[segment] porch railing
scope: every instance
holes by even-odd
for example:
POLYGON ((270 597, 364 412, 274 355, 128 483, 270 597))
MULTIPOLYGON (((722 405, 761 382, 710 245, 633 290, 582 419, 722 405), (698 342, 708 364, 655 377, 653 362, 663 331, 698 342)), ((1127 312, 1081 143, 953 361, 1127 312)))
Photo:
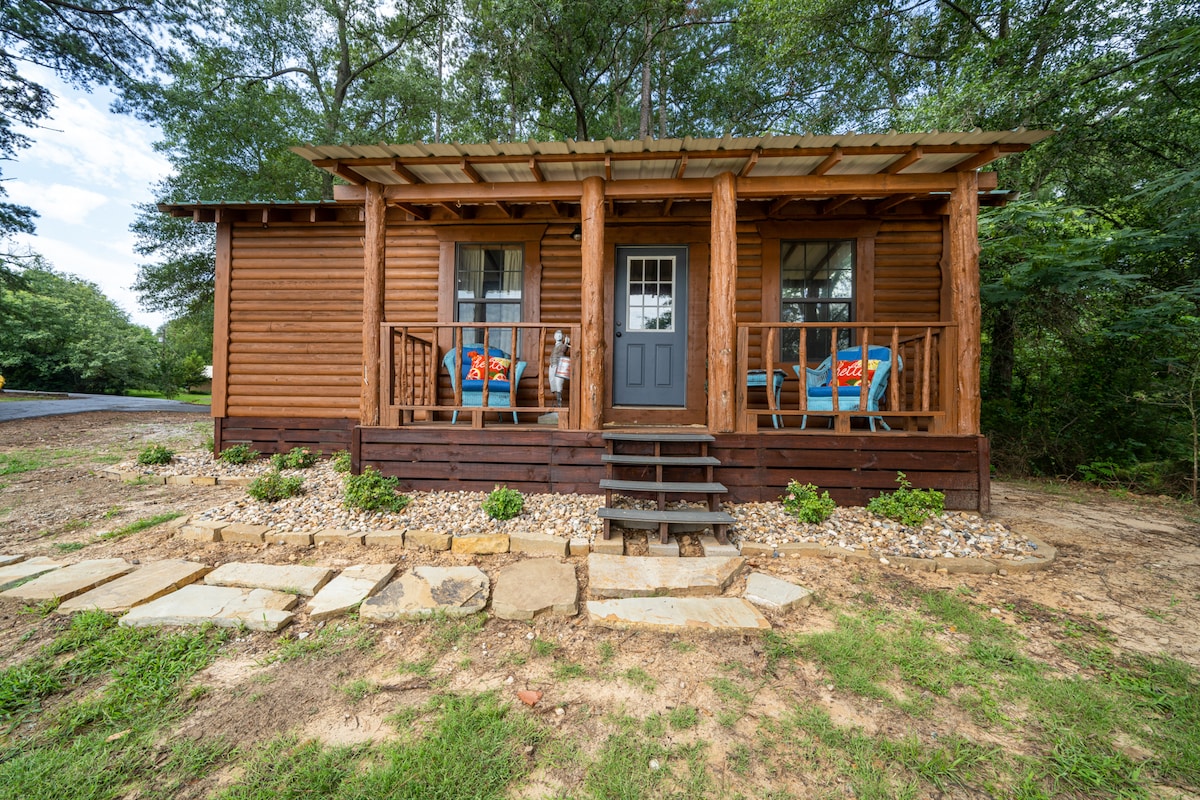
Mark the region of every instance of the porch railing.
MULTIPOLYGON (((809 417, 809 427, 823 430, 822 420, 833 418, 836 431, 850 432, 852 418, 881 417, 894 429, 941 431, 953 399, 953 361, 950 356, 955 323, 943 322, 769 323, 743 323, 737 326, 737 425, 742 432, 777 426, 791 431, 799 428, 802 417, 809 417), (813 367, 830 357, 837 375, 837 354, 865 346, 885 346, 902 359, 903 369, 892 372, 878 410, 841 410, 837 393, 832 396, 833 410, 809 410, 804 368, 796 372, 796 364, 813 367), (764 380, 766 400, 751 407, 747 376, 753 370, 764 370, 767 377, 779 369, 784 373, 783 390, 777 404, 771 378, 764 380), (780 343, 786 331, 798 331, 798 360, 783 360, 780 343), (807 342, 809 331, 827 331, 830 343, 830 351, 811 352, 807 342), (852 342, 846 345, 844 336, 852 337, 852 342)), ((866 409, 871 381, 866 369, 859 390, 858 409, 866 409)))
POLYGON ((483 427, 486 419, 499 418, 512 424, 512 412, 516 412, 521 423, 532 423, 545 414, 558 412, 557 428, 576 429, 579 421, 578 381, 564 381, 562 407, 550 388, 549 361, 554 345, 554 333, 560 329, 574 344, 579 343, 579 326, 547 323, 431 323, 383 323, 380 342, 383 373, 380 383, 381 425, 399 427, 428 422, 450 421, 456 411, 460 420, 465 416, 475 428, 483 427), (458 364, 464 363, 463 349, 476 344, 484 348, 495 347, 500 340, 510 344, 514 370, 518 360, 527 361, 525 372, 515 392, 510 394, 510 406, 488 405, 494 390, 485 381, 480 405, 463 405, 462 380, 452 381, 442 362, 447 352, 458 350, 458 364))

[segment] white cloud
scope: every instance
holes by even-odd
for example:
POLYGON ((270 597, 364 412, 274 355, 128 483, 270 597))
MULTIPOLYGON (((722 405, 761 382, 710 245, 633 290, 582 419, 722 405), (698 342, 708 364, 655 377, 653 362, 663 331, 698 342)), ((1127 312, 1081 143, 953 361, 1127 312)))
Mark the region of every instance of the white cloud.
POLYGON ((56 183, 42 187, 35 186, 25 181, 15 181, 5 186, 13 202, 31 207, 38 211, 42 219, 54 219, 70 224, 82 223, 92 212, 109 202, 109 198, 105 195, 84 188, 56 183))

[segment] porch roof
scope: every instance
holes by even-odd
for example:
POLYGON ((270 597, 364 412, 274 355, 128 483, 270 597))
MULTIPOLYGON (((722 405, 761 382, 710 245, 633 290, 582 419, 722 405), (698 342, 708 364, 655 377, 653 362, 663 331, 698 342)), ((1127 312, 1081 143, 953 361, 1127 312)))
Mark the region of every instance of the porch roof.
POLYGON ((1019 129, 1010 131, 987 131, 703 138, 540 142, 534 140, 475 144, 447 144, 301 145, 292 151, 357 186, 372 182, 386 185, 497 184, 560 182, 578 183, 591 176, 616 181, 707 179, 728 171, 742 178, 817 176, 915 175, 974 170, 1008 154, 1021 152, 1051 135, 1053 131, 1019 129))

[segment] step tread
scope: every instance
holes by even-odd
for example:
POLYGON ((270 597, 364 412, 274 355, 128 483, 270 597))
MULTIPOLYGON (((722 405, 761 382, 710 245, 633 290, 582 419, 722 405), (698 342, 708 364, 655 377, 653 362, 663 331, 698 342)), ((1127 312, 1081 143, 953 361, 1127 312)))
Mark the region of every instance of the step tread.
POLYGON ((609 441, 659 442, 710 443, 716 439, 708 433, 638 433, 611 431, 602 432, 602 439, 609 441))
POLYGON ((630 521, 696 523, 723 524, 734 524, 734 518, 726 512, 718 512, 698 510, 670 510, 666 511, 606 508, 597 509, 599 516, 603 519, 630 521))
POLYGON ((603 479, 600 483, 600 488, 621 491, 707 494, 714 494, 725 493, 729 490, 723 484, 716 482, 668 482, 603 479))
POLYGON ((639 465, 648 466, 659 465, 682 466, 720 466, 720 460, 712 456, 661 456, 626 454, 610 454, 606 453, 601 455, 602 463, 608 463, 626 465, 639 465))

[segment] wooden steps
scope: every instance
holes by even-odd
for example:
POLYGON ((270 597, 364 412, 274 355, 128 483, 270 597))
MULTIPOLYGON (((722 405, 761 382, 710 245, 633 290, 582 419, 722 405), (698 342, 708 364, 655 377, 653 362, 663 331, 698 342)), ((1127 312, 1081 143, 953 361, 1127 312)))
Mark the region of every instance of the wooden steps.
POLYGON ((708 445, 715 440, 711 435, 699 433, 611 432, 602 433, 607 448, 601 462, 605 464, 606 478, 599 483, 605 494, 605 507, 597 511, 604 523, 603 538, 610 539, 612 522, 650 525, 658 529, 661 542, 667 543, 671 525, 710 525, 721 544, 727 543, 727 529, 735 521, 729 514, 720 510, 720 497, 728 491, 724 485, 713 480, 714 468, 720 465, 720 460, 708 455, 708 445), (652 510, 612 508, 613 491, 627 493, 655 495, 657 509, 652 510), (707 500, 707 510, 687 509, 667 510, 668 495, 704 495, 707 500), (616 469, 634 469, 642 472, 653 470, 654 480, 631 480, 618 478, 615 474, 616 469), (703 474, 696 480, 664 480, 664 468, 671 468, 673 472, 692 470, 703 474), (673 448, 693 446, 700 451, 694 454, 662 453, 664 445, 673 448), (641 452, 614 452, 618 448, 630 444, 641 452))

